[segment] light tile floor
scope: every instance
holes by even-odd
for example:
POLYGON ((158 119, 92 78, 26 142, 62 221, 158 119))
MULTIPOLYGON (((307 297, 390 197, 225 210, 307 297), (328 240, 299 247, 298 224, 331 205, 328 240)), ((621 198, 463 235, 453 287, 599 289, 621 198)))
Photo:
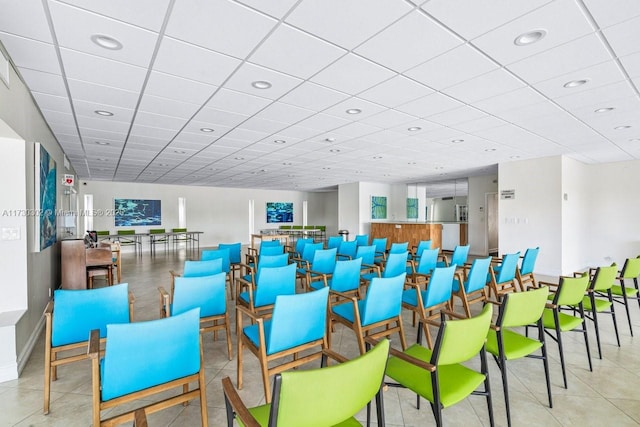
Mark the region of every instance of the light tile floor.
MULTIPOLYGON (((579 426, 640 426, 640 339, 631 337, 626 317, 621 306, 616 306, 622 347, 616 347, 611 320, 605 317, 602 322, 603 360, 598 359, 593 326, 589 333, 594 370, 589 373, 583 340, 579 334, 564 334, 569 386, 563 389, 557 346, 552 341, 549 345, 550 365, 554 408, 548 407, 541 361, 530 359, 517 360, 508 363, 513 426, 546 425, 579 426)), ((52 386, 51 413, 42 415, 44 350, 44 332, 19 379, 0 384, 0 426, 86 426, 91 424, 91 383, 89 362, 81 362, 59 368, 59 378, 52 386)), ((159 299, 157 287, 169 285, 169 269, 181 270, 186 254, 183 250, 166 254, 159 251, 155 258, 145 252, 141 258, 128 253, 123 254, 123 281, 128 282, 136 297, 135 321, 155 319, 159 316, 159 299)), ((210 426, 225 426, 224 401, 220 383, 223 377, 230 376, 235 384, 237 371, 235 353, 232 362, 227 359, 224 337, 214 342, 209 335, 205 340, 205 358, 207 385, 207 401, 210 426)), ((415 407, 415 395, 403 389, 389 388, 384 395, 386 422, 388 426, 436 425, 429 406, 424 400, 419 411, 415 407)), ((489 424, 485 400, 479 396, 473 396, 443 411, 446 426, 477 426, 489 424)), ((149 416, 150 426, 199 426, 199 403, 195 401, 187 407, 177 406, 149 416)), ((239 393, 250 407, 264 401, 257 360, 245 350, 245 386, 239 393)), ((491 358, 489 362, 496 425, 506 425, 502 387, 499 371, 491 358)), ((333 337, 333 348, 349 357, 357 356, 357 346, 352 332, 338 325, 333 337)), ((632 319, 636 333, 640 335, 640 311, 634 300, 631 307, 632 319)), ((416 332, 407 314, 404 321, 408 343, 415 341, 416 332)), ((357 417, 364 421, 364 411, 357 417)), ((399 346, 395 337, 391 344, 399 346)))

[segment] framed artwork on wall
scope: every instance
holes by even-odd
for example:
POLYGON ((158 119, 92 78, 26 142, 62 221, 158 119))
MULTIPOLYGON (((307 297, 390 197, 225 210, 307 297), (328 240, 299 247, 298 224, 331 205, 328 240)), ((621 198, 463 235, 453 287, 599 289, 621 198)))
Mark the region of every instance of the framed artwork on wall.
POLYGON ((407 219, 417 219, 418 217, 418 199, 416 198, 407 198, 406 205, 406 211, 407 219))
POLYGON ((387 219, 387 198, 384 196, 371 196, 371 219, 387 219))
POLYGON ((45 249, 56 242, 57 230, 56 218, 57 188, 57 170, 55 161, 40 143, 35 143, 35 210, 38 214, 36 217, 36 230, 35 235, 37 240, 34 247, 37 252, 45 249))
POLYGON ((161 225, 162 221, 161 212, 161 200, 129 199, 124 199, 116 198, 114 201, 114 214, 115 226, 138 226, 161 225))
POLYGON ((293 223, 293 202, 266 202, 266 223, 293 223))

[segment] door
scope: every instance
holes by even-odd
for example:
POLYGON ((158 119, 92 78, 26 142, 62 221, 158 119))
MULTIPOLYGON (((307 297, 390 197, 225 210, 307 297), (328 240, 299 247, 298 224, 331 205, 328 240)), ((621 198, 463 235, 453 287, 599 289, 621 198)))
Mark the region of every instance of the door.
POLYGON ((498 229, 499 225, 498 214, 498 193, 487 193, 486 197, 487 207, 487 246, 489 255, 498 255, 498 235, 499 231, 498 229))

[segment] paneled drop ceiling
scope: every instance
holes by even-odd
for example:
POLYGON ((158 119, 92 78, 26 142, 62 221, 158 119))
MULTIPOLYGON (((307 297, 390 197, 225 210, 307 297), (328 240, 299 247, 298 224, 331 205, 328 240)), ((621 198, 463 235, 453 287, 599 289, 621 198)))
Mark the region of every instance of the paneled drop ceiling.
POLYGON ((616 162, 640 158, 640 0, 441 0, 419 1, 391 0, 0 0, 0 38, 80 179, 171 184, 320 191, 357 180, 392 183, 436 181, 495 172, 497 163, 564 154, 585 163, 616 162))

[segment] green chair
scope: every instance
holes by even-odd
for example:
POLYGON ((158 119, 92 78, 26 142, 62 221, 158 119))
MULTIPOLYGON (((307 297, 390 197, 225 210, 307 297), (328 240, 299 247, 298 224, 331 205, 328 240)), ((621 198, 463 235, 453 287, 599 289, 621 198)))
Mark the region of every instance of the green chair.
POLYGON ((187 228, 172 228, 171 231, 173 233, 185 233, 183 234, 174 234, 172 239, 174 247, 175 248, 177 244, 185 242, 183 243, 187 244, 191 239, 191 237, 187 234, 187 228))
POLYGON ((387 365, 386 375, 394 381, 386 384, 390 386, 408 388, 417 394, 417 407, 420 408, 420 397, 426 398, 430 403, 438 427, 442 425, 442 409, 452 406, 472 394, 486 396, 490 425, 494 426, 494 421, 485 347, 485 340, 491 323, 492 305, 488 303, 477 317, 459 320, 447 320, 442 316, 433 350, 414 344, 403 353, 391 348, 391 356, 387 365), (473 358, 480 353, 480 372, 462 364, 473 358), (485 390, 476 390, 483 382, 485 390))
POLYGON ((389 340, 383 340, 365 354, 351 360, 347 360, 327 350, 331 357, 344 362, 340 364, 320 369, 289 371, 276 374, 273 384, 273 403, 251 408, 247 408, 234 388, 229 377, 224 378, 222 382, 225 399, 228 426, 232 427, 234 418, 246 426, 353 426, 361 424, 353 417, 366 405, 369 410, 369 403, 375 396, 377 412, 377 426, 384 426, 383 401, 381 391, 389 349, 389 340))
POLYGON ((150 249, 152 253, 155 253, 155 245, 160 244, 165 245, 165 251, 168 251, 169 238, 166 233, 166 231, 163 227, 162 229, 149 229, 150 245, 150 249))
MULTIPOLYGON (((620 342, 611 288, 614 284, 618 273, 617 266, 614 262, 610 267, 599 267, 595 269, 590 269, 590 275, 591 279, 587 292, 582 301, 585 312, 585 317, 593 321, 595 330, 598 349, 600 359, 602 359, 602 354, 598 318, 598 313, 611 314, 618 347, 620 347, 620 342)), ((574 273, 577 277, 581 273, 574 273)))
POLYGON ((511 293, 503 296, 498 315, 495 325, 488 331, 486 349, 493 356, 501 371, 508 425, 511 426, 511 419, 509 399, 506 362, 510 360, 519 359, 523 357, 542 359, 544 367, 549 404, 552 408, 552 400, 547 351, 542 317, 549 294, 549 288, 545 286, 525 292, 511 293), (538 339, 523 335, 512 329, 535 324, 538 330, 538 339), (541 355, 533 354, 541 349, 541 355))
POLYGON ((545 333, 558 343, 559 351, 564 383, 564 387, 567 388, 567 381, 562 339, 562 333, 570 331, 583 333, 586 348, 589 366, 589 370, 593 371, 588 340, 586 321, 584 313, 583 301, 583 297, 586 292, 589 285, 589 277, 588 273, 584 273, 581 277, 561 277, 558 285, 546 282, 538 282, 542 286, 558 287, 554 293, 548 297, 553 298, 551 304, 548 304, 543 313, 543 325, 545 329, 545 333), (575 309, 574 314, 568 314, 560 311, 562 307, 575 309), (582 323, 582 329, 578 328, 582 323))
POLYGON ((110 236, 110 231, 106 230, 100 230, 96 231, 96 232, 98 239, 99 240, 105 240, 109 238, 104 236, 110 236))
POLYGON ((131 246, 133 245, 137 253, 138 247, 138 241, 135 236, 136 232, 132 229, 123 229, 121 230, 117 230, 117 241, 119 241, 121 246, 131 246))
POLYGON ((611 290, 613 295, 614 302, 620 303, 625 306, 631 336, 633 336, 632 324, 629 310, 628 301, 630 299, 636 299, 640 306, 640 291, 638 283, 638 276, 640 276, 640 255, 635 258, 628 258, 625 262, 618 278, 620 282, 620 286, 614 285, 611 290), (626 280, 633 280, 634 287, 628 287, 624 284, 626 280))

